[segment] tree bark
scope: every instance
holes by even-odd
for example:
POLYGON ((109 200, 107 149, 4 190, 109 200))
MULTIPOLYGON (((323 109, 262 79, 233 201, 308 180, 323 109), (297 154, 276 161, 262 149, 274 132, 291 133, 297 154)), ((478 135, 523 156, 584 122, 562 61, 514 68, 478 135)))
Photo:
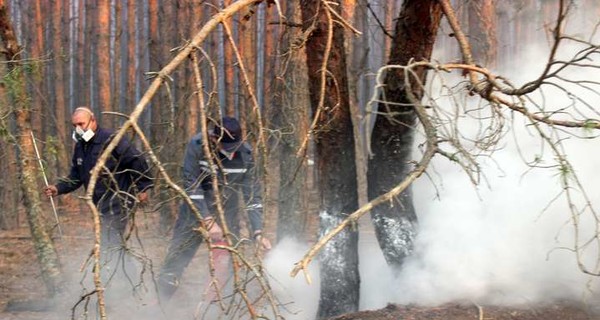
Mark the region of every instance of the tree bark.
POLYGON ((7 92, 14 107, 14 112, 16 119, 17 137, 17 143, 20 150, 18 154, 18 164, 21 175, 20 184, 23 194, 23 199, 26 210, 27 217, 38 261, 40 264, 42 277, 48 293, 51 297, 62 289, 63 278, 57 253, 44 221, 39 189, 36 182, 37 170, 37 164, 31 134, 31 106, 26 92, 25 81, 20 53, 21 49, 17 42, 4 0, 0 0, 0 35, 4 46, 3 50, 6 60, 14 61, 8 64, 9 73, 4 78, 5 82, 10 84, 7 92))
MULTIPOLYGON (((362 124, 363 114, 361 107, 359 94, 361 91, 361 80, 364 72, 367 68, 365 59, 368 54, 368 30, 367 17, 364 10, 366 10, 364 3, 359 3, 352 1, 348 1, 343 8, 345 12, 344 17, 347 21, 352 21, 354 27, 363 34, 359 37, 355 38, 350 45, 346 46, 346 53, 348 58, 351 62, 347 68, 348 79, 350 108, 352 116, 355 140, 357 176, 357 181, 359 200, 359 205, 367 204, 367 160, 364 145, 363 133, 364 129, 362 124)), ((352 30, 346 30, 346 38, 351 40, 354 35, 352 30)))
POLYGON ((126 44, 127 52, 124 58, 126 62, 123 63, 123 69, 126 74, 125 97, 125 101, 124 112, 130 112, 135 104, 134 98, 135 94, 136 72, 135 68, 136 52, 137 41, 135 28, 136 24, 136 0, 128 0, 127 5, 127 13, 126 17, 127 21, 127 40, 126 44))
MULTIPOLYGON (((252 7, 249 7, 240 14, 239 33, 241 34, 239 46, 240 55, 246 70, 243 70, 247 73, 251 90, 255 90, 256 88, 256 52, 257 48, 256 41, 256 17, 254 17, 256 8, 252 7)), ((253 105, 249 94, 240 94, 243 92, 247 92, 247 88, 241 87, 240 92, 239 111, 242 125, 248 126, 255 125, 249 120, 253 120, 252 113, 253 105)), ((247 129, 246 132, 257 132, 254 128, 250 130, 247 129)), ((240 69, 240 79, 243 79, 242 71, 240 69)))
MULTIPOLYGON (((280 138, 278 142, 279 168, 278 212, 277 237, 278 242, 287 237, 294 239, 301 239, 305 233, 307 224, 307 207, 302 205, 308 203, 307 174, 307 156, 297 157, 296 154, 308 132, 308 114, 310 107, 308 92, 308 75, 306 65, 306 53, 303 47, 294 46, 294 42, 303 35, 301 28, 288 26, 284 32, 282 41, 283 47, 280 55, 285 60, 281 63, 282 69, 275 83, 276 87, 273 98, 274 102, 271 112, 273 127, 279 128, 280 138)), ((300 5, 299 0, 291 0, 286 3, 286 16, 290 22, 298 23, 301 19, 300 5)))
POLYGON ((491 68, 495 67, 497 62, 497 44, 496 29, 497 23, 495 6, 493 0, 472 0, 468 2, 468 21, 470 42, 472 47, 473 55, 474 60, 481 65, 491 68))
POLYGON ((64 12, 63 6, 66 4, 61 0, 54 0, 51 2, 52 12, 52 27, 53 69, 53 73, 54 99, 54 119, 56 119, 56 127, 58 159, 56 169, 57 175, 62 177, 66 173, 69 162, 67 152, 65 146, 68 138, 67 133, 67 105, 65 95, 66 91, 65 82, 65 73, 64 60, 66 55, 67 49, 64 45, 67 32, 63 32, 62 26, 63 26, 62 16, 64 12))
MULTIPOLYGON (((350 213, 358 209, 358 201, 353 130, 350 112, 346 61, 344 47, 344 31, 342 26, 331 19, 332 15, 325 6, 325 2, 318 0, 302 0, 301 4, 304 30, 314 28, 307 39, 306 46, 310 98, 313 114, 318 119, 314 133, 320 202, 320 233, 324 234, 334 227, 350 213)), ((357 311, 359 304, 359 295, 360 277, 358 267, 358 231, 354 228, 347 228, 325 245, 320 257, 321 289, 318 312, 318 318, 325 318, 348 312, 357 311)), ((331 10, 339 10, 339 3, 329 3, 331 10)))
MULTIPOLYGON (((99 110, 106 112, 110 112, 114 110, 111 101, 111 82, 112 80, 110 76, 111 54, 109 47, 110 41, 110 1, 99 1, 98 3, 96 12, 97 30, 95 36, 97 39, 97 46, 94 54, 97 58, 96 68, 97 72, 97 87, 99 100, 98 101, 99 110)), ((108 126, 115 126, 114 116, 107 116, 104 123, 108 126)))
MULTIPOLYGON (((235 116, 236 105, 235 104, 235 97, 239 90, 240 89, 235 87, 235 73, 236 67, 234 67, 234 62, 235 60, 233 52, 233 44, 229 40, 227 35, 223 32, 223 64, 225 80, 224 78, 225 101, 225 105, 223 108, 226 114, 230 116, 235 116)), ((233 27, 234 19, 228 19, 225 23, 233 33, 233 27)), ((224 0, 224 7, 230 6, 232 0, 224 0)))
MULTIPOLYGON (((385 100, 395 104, 380 103, 378 112, 371 138, 371 149, 373 153, 368 166, 368 186, 369 200, 372 200, 391 189, 403 180, 410 169, 409 161, 411 156, 416 115, 412 107, 396 105, 410 103, 405 93, 405 78, 402 70, 392 69, 386 74, 385 100)), ((407 65, 410 59, 421 60, 429 60, 442 14, 439 4, 434 0, 408 0, 403 3, 396 26, 388 65, 407 65)), ((375 207, 371 213, 378 241, 388 264, 396 271, 401 267, 405 257, 411 253, 414 239, 417 220, 411 190, 407 189, 392 203, 375 207)), ((420 81, 425 83, 426 69, 415 70, 420 81)), ((422 90, 414 85, 416 97, 422 97, 422 90)))
POLYGON ((30 34, 31 40, 29 44, 31 49, 28 53, 28 58, 32 59, 30 67, 34 67, 31 70, 23 75, 29 79, 28 83, 30 87, 28 92, 37 92, 37 94, 30 94, 31 116, 31 125, 37 132, 36 136, 43 137, 41 134, 46 127, 42 125, 42 117, 47 114, 43 104, 43 97, 47 97, 46 88, 44 84, 43 77, 45 69, 45 63, 43 62, 44 48, 44 24, 45 20, 42 17, 42 5, 41 0, 30 1, 30 6, 31 22, 33 26, 30 34))
MULTIPOLYGON (((0 139, 0 172, 17 172, 17 167, 15 140, 13 136, 7 133, 11 131, 11 125, 15 122, 7 96, 6 86, 0 86, 0 132, 2 132, 0 139)), ((11 187, 18 184, 17 178, 15 174, 5 174, 0 176, 0 230, 9 230, 19 226, 19 202, 18 189, 11 187)), ((6 75, 7 71, 6 64, 0 65, 0 74, 6 75)))

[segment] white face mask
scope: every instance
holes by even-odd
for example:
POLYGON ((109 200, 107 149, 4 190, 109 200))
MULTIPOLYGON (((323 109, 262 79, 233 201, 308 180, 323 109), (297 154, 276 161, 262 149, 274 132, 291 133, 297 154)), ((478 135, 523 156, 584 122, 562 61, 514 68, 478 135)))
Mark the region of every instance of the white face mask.
POLYGON ((82 141, 88 142, 94 137, 95 133, 90 129, 84 131, 80 126, 76 127, 72 134, 72 137, 75 142, 82 141))

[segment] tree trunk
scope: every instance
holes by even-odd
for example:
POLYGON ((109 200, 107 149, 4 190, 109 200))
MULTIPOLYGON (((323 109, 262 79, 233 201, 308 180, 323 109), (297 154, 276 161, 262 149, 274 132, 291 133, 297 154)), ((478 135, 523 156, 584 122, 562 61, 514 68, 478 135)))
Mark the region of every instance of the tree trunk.
MULTIPOLYGON (((199 127, 198 123, 199 119, 199 111, 200 107, 199 100, 196 95, 197 94, 202 94, 202 92, 197 92, 194 94, 190 95, 188 102, 185 105, 186 111, 188 115, 186 127, 188 128, 188 134, 185 141, 189 141, 198 131, 199 127)), ((201 27, 200 21, 202 6, 201 4, 190 1, 187 6, 187 14, 189 23, 188 27, 189 37, 199 31, 201 27)), ((195 92, 195 77, 191 67, 186 69, 186 75, 187 79, 186 83, 189 87, 188 92, 195 92)), ((190 65, 192 62, 190 59, 190 65)))
POLYGON ((135 92, 136 72, 135 68, 136 50, 135 50, 137 43, 135 27, 136 25, 136 0, 128 0, 127 5, 127 31, 126 29, 127 37, 126 47, 127 49, 127 53, 125 57, 126 61, 122 66, 126 74, 125 101, 124 111, 128 112, 133 109, 135 104, 134 100, 135 92))
MULTIPOLYGON (((235 116, 236 105, 235 104, 235 96, 237 95, 239 88, 236 88, 234 79, 236 67, 234 67, 234 62, 235 60, 233 52, 233 46, 225 32, 223 32, 223 56, 224 78, 225 101, 225 105, 223 108, 225 113, 230 116, 235 116)), ((229 28, 233 32, 234 19, 229 19, 224 22, 229 28)), ((224 0, 224 7, 230 6, 232 0, 224 0)))
MULTIPOLYGON (((412 149, 414 128, 416 124, 416 116, 412 107, 397 105, 409 103, 405 90, 405 79, 402 69, 388 70, 386 77, 385 99, 395 104, 379 103, 379 114, 376 119, 371 139, 371 147, 373 154, 368 166, 368 191, 370 200, 385 193, 402 181, 410 169, 409 161, 412 149)), ((442 14, 438 2, 434 0, 408 0, 403 3, 396 26, 388 65, 406 65, 411 58, 417 61, 430 59, 433 46, 442 14)), ((376 206, 371 212, 377 238, 387 262, 396 270, 400 268, 405 257, 411 253, 415 231, 415 226, 417 219, 414 208, 411 190, 407 189, 392 204, 376 206)), ((425 82, 426 71, 422 69, 416 71, 421 82, 425 82)), ((422 97, 422 90, 417 88, 414 92, 418 97, 422 97)))
MULTIPOLYGON (((110 40, 110 1, 99 1, 97 6, 96 17, 97 31, 95 35, 97 39, 97 46, 94 54, 97 60, 96 66, 97 74, 97 78, 98 104, 99 108, 98 109, 104 112, 109 112, 113 111, 113 107, 111 103, 111 85, 110 68, 111 53, 109 48, 110 40)), ((104 124, 109 127, 114 126, 115 120, 114 122, 115 117, 110 115, 106 117, 104 124)))
MULTIPOLYGON (((2 174, 0 178, 0 230, 9 230, 19 226, 19 204, 18 189, 11 187, 18 184, 17 178, 15 174, 2 174)), ((17 167, 15 141, 13 135, 3 134, 0 137, 0 172, 17 172, 17 167)), ((0 123, 0 131, 9 133, 14 122, 14 118, 11 112, 11 107, 7 98, 6 86, 0 86, 0 123)), ((0 74, 7 75, 7 69, 5 64, 0 64, 0 74)))
POLYGON ((122 10, 123 12, 122 1, 116 1, 111 4, 111 12, 115 13, 111 17, 110 41, 112 48, 110 51, 112 68, 110 75, 111 80, 110 91, 111 104, 114 111, 117 112, 123 112, 123 106, 121 103, 121 83, 122 65, 121 55, 123 43, 122 41, 123 27, 122 10))
MULTIPOLYGON (((255 91, 256 87, 256 52, 257 48, 256 41, 256 19, 254 10, 257 10, 253 7, 249 7, 246 11, 240 12, 241 20, 239 24, 239 33, 241 34, 239 47, 240 53, 249 81, 250 89, 255 91)), ((253 120, 252 113, 253 115, 253 107, 248 90, 245 86, 244 81, 241 81, 239 108, 240 116, 242 125, 248 126, 253 125, 249 120, 253 120)), ((248 130, 245 132, 258 132, 255 130, 248 130)), ((244 78, 240 70, 240 79, 244 78)))
POLYGON ((42 5, 41 0, 30 1, 30 6, 31 22, 33 26, 30 34, 31 40, 29 44, 31 49, 28 53, 28 58, 33 59, 29 67, 33 67, 30 71, 25 73, 24 76, 29 79, 28 83, 30 88, 27 92, 37 92, 37 94, 31 94, 29 98, 31 99, 30 103, 32 112, 30 116, 33 129, 37 130, 36 136, 42 137, 41 132, 47 126, 42 126, 42 115, 46 115, 43 100, 47 95, 43 79, 45 64, 42 57, 45 53, 44 48, 44 25, 45 19, 42 18, 42 5))
POLYGON ((472 0, 468 2, 468 16, 469 36, 474 60, 479 64, 491 68, 495 67, 497 62, 497 47, 496 28, 497 24, 496 19, 496 12, 493 0, 472 0))
POLYGON ((67 52, 67 48, 63 46, 66 42, 65 40, 67 33, 62 30, 63 25, 62 16, 64 12, 63 6, 66 4, 61 0, 54 0, 51 2, 52 12, 52 27, 53 67, 53 72, 52 83, 54 90, 55 103, 53 108, 54 112, 54 119, 56 119, 56 127, 58 159, 56 168, 57 176, 62 176, 66 173, 69 160, 65 146, 68 138, 67 133, 67 105, 65 97, 66 90, 65 85, 65 73, 64 60, 67 52))
MULTIPOLYGON (((359 89, 364 70, 367 70, 366 57, 368 54, 368 30, 367 17, 365 13, 366 8, 363 3, 348 2, 344 7, 345 13, 344 18, 349 21, 353 21, 353 26, 363 33, 361 36, 353 39, 352 44, 346 47, 347 55, 351 62, 348 66, 347 75, 348 73, 349 98, 354 130, 356 154, 357 181, 359 200, 359 205, 364 205, 367 201, 367 184, 366 180, 367 164, 363 135, 364 130, 362 125, 363 113, 360 108, 360 104, 359 89)), ((355 36, 351 30, 346 30, 346 39, 351 39, 355 36)))
POLYGON ((29 100, 25 91, 25 80, 23 72, 23 65, 19 62, 21 49, 16 40, 4 0, 0 0, 0 36, 3 42, 6 60, 17 61, 8 65, 9 72, 4 79, 6 83, 10 83, 7 92, 14 107, 17 129, 17 143, 20 150, 18 157, 19 169, 21 173, 20 185, 23 192, 23 198, 28 221, 38 260, 40 264, 42 277, 49 295, 52 296, 62 288, 63 279, 58 256, 45 224, 42 213, 40 194, 36 181, 37 171, 37 163, 31 136, 31 124, 29 100))
MULTIPOLYGON (((307 223, 307 208, 302 205, 307 203, 309 191, 306 186, 307 170, 307 157, 297 157, 296 154, 307 134, 308 115, 310 104, 308 93, 308 76, 306 66, 306 54, 304 47, 293 46, 294 41, 300 37, 303 31, 299 28, 291 26, 286 28, 282 41, 283 48, 280 56, 284 58, 282 71, 277 79, 273 107, 271 111, 273 127, 280 129, 281 136, 278 142, 279 164, 278 214, 277 233, 277 240, 281 241, 285 237, 296 239, 302 239, 307 223)), ((291 22, 298 23, 302 19, 298 0, 286 2, 286 15, 291 22)))
MULTIPOLYGON (((333 21, 330 13, 320 0, 302 0, 301 5, 304 28, 314 27, 306 43, 310 99, 313 113, 317 118, 318 123, 314 133, 320 202, 320 233, 324 234, 334 227, 350 213, 358 209, 358 201, 353 130, 350 112, 345 53, 344 48, 344 28, 333 21), (333 43, 327 43, 330 36, 333 43), (329 28, 333 29, 333 34, 329 33, 329 28), (326 70, 322 70, 324 62, 326 70)), ((359 294, 360 278, 358 266, 358 232, 355 227, 346 229, 326 244, 319 257, 320 263, 321 291, 318 312, 318 318, 324 318, 357 310, 359 305, 359 294)), ((339 3, 330 3, 332 10, 339 10, 339 3)))

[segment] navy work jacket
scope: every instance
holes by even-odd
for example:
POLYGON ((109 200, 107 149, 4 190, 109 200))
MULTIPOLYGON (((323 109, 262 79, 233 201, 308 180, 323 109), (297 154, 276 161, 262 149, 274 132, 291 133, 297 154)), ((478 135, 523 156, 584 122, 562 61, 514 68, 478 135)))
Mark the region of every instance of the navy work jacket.
MULTIPOLYGON (((124 137, 118 144, 105 164, 105 168, 101 171, 94 190, 93 199, 94 204, 104 203, 100 209, 108 204, 105 200, 110 200, 111 208, 126 199, 126 203, 131 204, 136 193, 152 187, 153 183, 149 175, 149 167, 141 153, 124 137)), ((93 138, 89 142, 81 141, 76 143, 74 150, 69 177, 63 180, 56 185, 59 194, 69 193, 83 186, 87 189, 90 179, 92 170, 105 147, 112 139, 114 131, 102 128, 98 128, 93 138)))
POLYGON ((246 143, 241 143, 237 149, 228 157, 221 151, 216 152, 216 156, 213 160, 215 167, 211 169, 208 159, 203 150, 203 140, 201 134, 196 134, 187 145, 182 170, 185 190, 204 219, 210 217, 217 217, 215 205, 216 198, 213 192, 211 172, 216 172, 220 190, 223 198, 226 219, 229 227, 235 234, 239 228, 240 222, 240 211, 246 211, 250 223, 249 228, 251 232, 262 229, 262 216, 263 212, 262 193, 262 188, 253 157, 251 147, 246 143), (242 196, 243 208, 239 206, 238 191, 242 196))

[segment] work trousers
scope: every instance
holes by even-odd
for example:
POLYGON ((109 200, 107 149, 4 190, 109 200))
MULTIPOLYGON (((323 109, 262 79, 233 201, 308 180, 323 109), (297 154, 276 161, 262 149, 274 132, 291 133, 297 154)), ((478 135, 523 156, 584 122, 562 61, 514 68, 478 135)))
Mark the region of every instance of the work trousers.
MULTIPOLYGON (((179 209, 179 214, 174 228, 173 235, 164 261, 159 274, 158 284, 159 298, 162 302, 169 300, 176 290, 184 270, 189 264, 200 246, 204 240, 200 232, 196 230, 200 224, 197 218, 187 204, 183 203, 179 209)), ((228 198, 224 203, 225 216, 229 230, 237 239, 240 228, 238 197, 234 195, 228 198)))

